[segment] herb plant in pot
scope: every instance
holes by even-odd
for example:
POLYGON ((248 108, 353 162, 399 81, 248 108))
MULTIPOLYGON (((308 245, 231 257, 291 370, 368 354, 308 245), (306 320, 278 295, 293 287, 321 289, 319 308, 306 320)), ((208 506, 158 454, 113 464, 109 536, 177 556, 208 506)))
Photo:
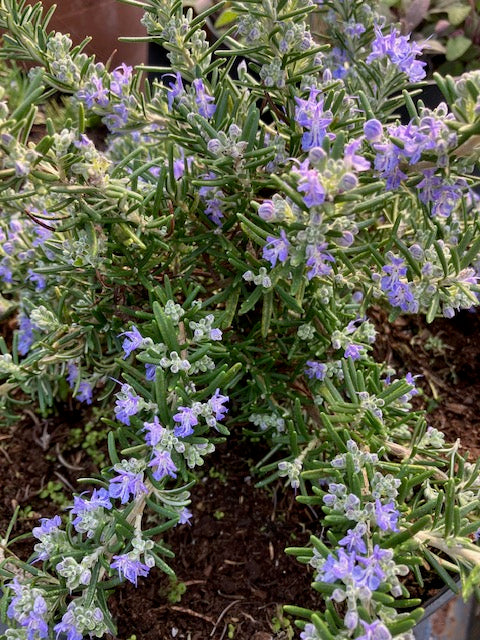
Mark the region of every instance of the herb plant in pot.
POLYGON ((64 513, 43 520, 32 531, 36 544, 28 563, 14 555, 14 525, 2 538, 6 638, 99 637, 116 632, 107 597, 123 580, 139 585, 155 568, 172 575, 162 534, 189 518, 199 468, 221 440, 239 438, 240 426, 271 447, 261 466, 264 484, 279 477, 316 516, 310 544, 286 549, 310 570, 317 599, 315 609, 288 602, 301 639, 410 640, 423 613, 425 576, 435 571, 444 583, 468 597, 479 587, 479 464, 465 457, 410 401, 417 392, 414 372, 401 375, 371 356, 376 330, 366 314, 373 305, 386 307, 392 315, 422 313, 429 321, 477 306, 480 235, 473 169, 479 155, 475 141, 480 125, 480 75, 474 71, 457 80, 436 78, 446 101, 435 110, 414 107, 409 90, 425 77, 418 47, 392 27, 385 30, 373 7, 362 2, 251 1, 229 3, 231 27, 211 46, 201 27, 215 7, 198 16, 167 0, 130 0, 145 11, 143 22, 152 39, 169 51, 171 69, 157 69, 167 77, 140 92, 141 78, 126 64, 109 71, 59 33, 48 33, 38 4, 33 14, 19 0, 0 0, 0 27, 8 30, 0 55, 10 60, 30 58, 36 63, 23 93, 1 102, 2 146, 1 188, 3 245, 0 265, 5 298, 12 302, 19 322, 10 343, 1 342, 2 411, 11 421, 27 401, 42 415, 53 412, 67 392, 80 403, 101 405, 109 432, 110 463, 64 513), (64 112, 47 121, 45 134, 37 143, 28 139, 39 108, 58 88, 70 96, 64 112), (105 147, 95 146, 87 126, 100 117, 110 132, 105 147), (308 28, 315 11, 332 25, 329 43, 308 28), (392 114, 405 102, 411 123, 401 126, 392 114))

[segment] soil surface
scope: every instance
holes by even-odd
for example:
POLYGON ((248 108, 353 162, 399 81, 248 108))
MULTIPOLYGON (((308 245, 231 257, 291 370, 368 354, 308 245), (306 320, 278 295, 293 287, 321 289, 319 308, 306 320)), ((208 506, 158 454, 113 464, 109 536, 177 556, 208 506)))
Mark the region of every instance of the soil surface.
MULTIPOLYGON (((253 466, 266 453, 261 443, 245 442, 238 433, 207 459, 202 479, 192 490, 192 524, 181 525, 166 533, 163 543, 177 554, 169 563, 178 575, 175 583, 161 572, 153 569, 148 579, 141 579, 136 589, 130 584, 123 585, 111 597, 110 604, 118 626, 118 640, 194 640, 287 640, 300 634, 281 613, 281 606, 288 603, 314 609, 319 603, 310 587, 311 572, 283 553, 285 546, 303 546, 312 532, 318 534, 314 512, 294 501, 294 493, 278 483, 261 490, 254 488, 253 466)), ((463 312, 451 320, 437 320, 428 326, 420 316, 406 316, 388 324, 384 312, 372 311, 378 332, 375 355, 405 373, 420 374, 417 383, 424 393, 415 400, 428 409, 430 424, 445 431, 449 440, 460 438, 473 457, 480 455, 480 354, 480 314, 463 312)), ((70 431, 86 421, 76 406, 66 406, 57 417, 43 420, 28 410, 17 424, 0 432, 0 536, 4 533, 16 505, 22 508, 11 537, 31 530, 39 517, 50 517, 62 510, 61 493, 48 483, 56 482, 68 492, 75 488, 76 479, 99 471, 82 448, 72 443, 70 431)), ((26 560, 32 549, 32 540, 23 540, 15 545, 14 551, 26 560)))
POLYGON ((429 425, 444 431, 447 441, 454 442, 460 437, 463 452, 469 451, 472 459, 477 459, 480 455, 480 356, 480 313, 465 311, 460 312, 452 319, 438 319, 428 325, 422 316, 403 316, 396 319, 394 323, 388 323, 384 312, 375 310, 370 314, 378 330, 374 351, 376 359, 392 365, 400 372, 418 375, 416 384, 424 393, 415 398, 415 408, 427 408, 429 425))

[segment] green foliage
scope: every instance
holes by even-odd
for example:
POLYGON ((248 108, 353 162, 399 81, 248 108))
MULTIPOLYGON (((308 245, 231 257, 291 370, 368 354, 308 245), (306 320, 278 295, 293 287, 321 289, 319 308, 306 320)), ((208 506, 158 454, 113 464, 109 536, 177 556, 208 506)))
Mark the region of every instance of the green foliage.
POLYGON ((108 429, 101 426, 101 418, 107 416, 107 411, 94 407, 92 411, 93 417, 80 427, 70 428, 68 438, 68 446, 74 448, 79 448, 84 449, 90 459, 99 467, 105 465, 106 461, 105 454, 100 447, 106 443, 108 429))
POLYGON ((64 486, 61 482, 55 481, 48 481, 45 487, 40 491, 39 496, 42 499, 50 501, 63 508, 67 506, 70 501, 70 497, 69 492, 64 486))
POLYGON ((180 602, 183 596, 187 589, 187 585, 183 582, 179 581, 175 576, 169 576, 169 583, 162 595, 166 596, 168 602, 174 604, 180 602))

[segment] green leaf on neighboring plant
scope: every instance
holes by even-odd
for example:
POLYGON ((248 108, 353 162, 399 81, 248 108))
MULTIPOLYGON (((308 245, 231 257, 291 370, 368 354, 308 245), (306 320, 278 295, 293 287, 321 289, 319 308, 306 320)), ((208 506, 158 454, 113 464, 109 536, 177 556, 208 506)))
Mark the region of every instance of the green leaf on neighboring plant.
POLYGON ((448 61, 456 60, 462 56, 470 47, 472 43, 470 39, 462 35, 459 35, 448 40, 446 51, 446 57, 448 61))
POLYGON ((220 28, 228 25, 235 21, 238 16, 237 12, 230 8, 229 8, 222 12, 215 22, 215 28, 220 28))
POLYGON ((467 17, 471 11, 471 6, 462 4, 458 3, 460 4, 455 4, 448 8, 448 19, 452 26, 457 26, 462 24, 467 17))

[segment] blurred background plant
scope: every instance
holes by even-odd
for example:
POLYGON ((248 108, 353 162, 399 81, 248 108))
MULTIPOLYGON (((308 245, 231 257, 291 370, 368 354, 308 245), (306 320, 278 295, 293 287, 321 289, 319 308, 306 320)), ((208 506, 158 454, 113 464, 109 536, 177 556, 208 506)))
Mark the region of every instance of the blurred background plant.
POLYGON ((437 71, 442 74, 459 75, 466 71, 480 68, 480 3, 476 0, 380 0, 379 9, 390 22, 399 22, 404 35, 412 32, 415 40, 424 46, 425 58, 428 62, 430 73, 437 71))

